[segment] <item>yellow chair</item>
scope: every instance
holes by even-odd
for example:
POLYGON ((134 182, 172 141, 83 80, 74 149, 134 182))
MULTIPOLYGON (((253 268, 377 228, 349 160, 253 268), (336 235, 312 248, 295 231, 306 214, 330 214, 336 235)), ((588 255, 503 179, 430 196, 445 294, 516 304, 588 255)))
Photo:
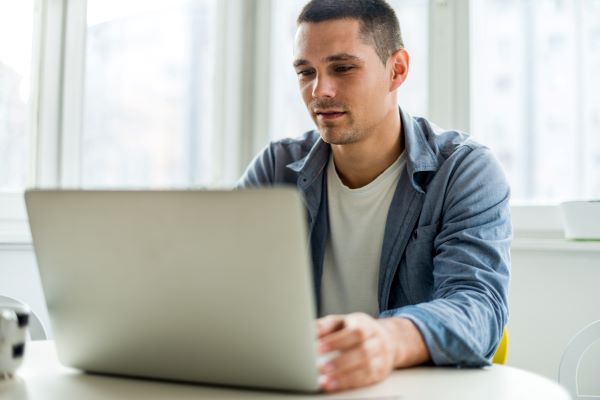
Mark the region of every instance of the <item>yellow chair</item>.
POLYGON ((505 327, 502 338, 498 347, 493 357, 492 362, 496 364, 500 364, 504 365, 507 361, 508 349, 508 333, 505 327))

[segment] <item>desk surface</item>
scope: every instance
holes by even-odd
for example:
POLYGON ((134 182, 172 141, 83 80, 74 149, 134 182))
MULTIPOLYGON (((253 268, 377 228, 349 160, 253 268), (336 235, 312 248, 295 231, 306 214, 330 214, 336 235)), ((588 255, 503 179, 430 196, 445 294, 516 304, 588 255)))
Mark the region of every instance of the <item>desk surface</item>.
POLYGON ((80 399, 93 400, 116 399, 237 399, 293 399, 326 398, 389 400, 412 399, 458 399, 462 400, 475 399, 479 400, 522 399, 564 400, 571 399, 566 391, 555 382, 532 373, 511 367, 495 365, 484 369, 465 369, 422 367, 396 371, 385 381, 371 387, 330 396, 320 395, 304 395, 224 388, 136 379, 120 378, 87 374, 59 365, 53 341, 29 343, 24 364, 14 380, 0 381, 0 398, 8 400, 31 400, 80 399))

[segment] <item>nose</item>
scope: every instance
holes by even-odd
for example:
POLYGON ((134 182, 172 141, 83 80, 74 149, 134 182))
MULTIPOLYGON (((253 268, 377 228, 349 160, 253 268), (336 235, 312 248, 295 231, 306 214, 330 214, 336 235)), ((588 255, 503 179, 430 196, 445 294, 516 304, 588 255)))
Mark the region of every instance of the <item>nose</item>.
POLYGON ((321 75, 316 77, 313 82, 312 95, 313 98, 331 98, 335 97, 336 90, 335 89, 335 83, 333 79, 325 75, 321 75))

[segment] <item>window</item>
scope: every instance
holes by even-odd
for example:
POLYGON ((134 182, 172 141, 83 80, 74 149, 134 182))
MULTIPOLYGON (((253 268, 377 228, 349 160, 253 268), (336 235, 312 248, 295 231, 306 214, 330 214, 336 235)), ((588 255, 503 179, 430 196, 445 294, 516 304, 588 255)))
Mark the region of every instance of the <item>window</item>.
POLYGON ((274 1, 271 18, 272 28, 272 41, 271 74, 272 84, 270 88, 270 137, 274 139, 286 137, 296 137, 308 130, 313 129, 314 125, 302 101, 297 84, 298 80, 292 65, 293 61, 293 46, 296 28, 295 21, 306 0, 292 0, 290 1, 274 1))
POLYGON ((594 0, 481 0, 471 2, 471 131, 494 150, 504 167, 511 182, 514 202, 556 202, 572 198, 600 198, 600 84, 600 1, 594 0))
POLYGON ((81 186, 88 187, 182 187, 204 184, 210 180, 214 164, 211 141, 213 137, 214 60, 218 55, 215 50, 215 1, 203 0, 152 0, 88 0, 85 63, 83 133, 81 140, 81 186))
POLYGON ((30 118, 30 95, 33 19, 33 0, 27 1, 0 1, 0 68, 0 158, 1 162, 0 175, 0 193, 17 193, 23 191, 28 181, 30 154, 29 122, 30 118))
POLYGON ((394 8, 399 19, 404 43, 410 56, 409 73, 408 78, 398 91, 399 95, 399 105, 413 116, 428 116, 428 72, 429 64, 428 55, 429 33, 429 2, 425 0, 389 0, 390 3, 394 8))
MULTIPOLYGON (((302 100, 298 88, 296 75, 292 66, 293 60, 293 46, 296 27, 295 20, 307 0, 273 1, 272 19, 272 56, 271 60, 272 80, 270 91, 270 138, 275 139, 285 137, 296 137, 308 130, 313 129, 314 125, 302 100)), ((413 115, 427 115, 428 27, 428 0, 394 0, 389 2, 395 9, 400 21, 404 43, 411 57, 409 77, 399 90, 399 104, 413 115)))
MULTIPOLYGON (((26 186, 103 188, 124 187, 186 187, 230 185, 235 182, 253 155, 271 139, 296 136, 314 127, 299 94, 292 63, 295 20, 306 0, 258 1, 236 0, 32 0, 0 1, 0 183, 0 233, 17 220, 27 232, 21 194, 26 186)), ((600 0, 475 0, 471 1, 389 0, 399 17, 405 45, 411 57, 409 77, 399 91, 399 105, 413 115, 428 117, 445 128, 464 128, 493 150, 505 168, 513 189, 513 203, 554 204, 564 199, 600 197, 600 48, 600 0)))
POLYGON ((22 193, 33 177, 32 159, 33 149, 32 121, 34 105, 31 94, 34 18, 34 0, 12 1, 0 1, 0 173, 0 245, 5 242, 28 241, 29 237, 26 221, 26 215, 22 193))

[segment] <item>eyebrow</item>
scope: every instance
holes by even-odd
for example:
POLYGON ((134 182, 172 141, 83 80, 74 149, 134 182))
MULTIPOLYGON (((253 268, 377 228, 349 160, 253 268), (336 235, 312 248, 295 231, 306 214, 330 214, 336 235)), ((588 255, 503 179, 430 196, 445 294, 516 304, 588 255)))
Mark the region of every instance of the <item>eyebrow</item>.
MULTIPOLYGON (((324 58, 323 61, 327 63, 341 61, 349 61, 360 62, 364 61, 359 57, 346 53, 338 53, 340 54, 335 54, 324 58)), ((295 67, 307 65, 311 63, 307 60, 303 59, 298 59, 293 62, 293 66, 295 67)))

